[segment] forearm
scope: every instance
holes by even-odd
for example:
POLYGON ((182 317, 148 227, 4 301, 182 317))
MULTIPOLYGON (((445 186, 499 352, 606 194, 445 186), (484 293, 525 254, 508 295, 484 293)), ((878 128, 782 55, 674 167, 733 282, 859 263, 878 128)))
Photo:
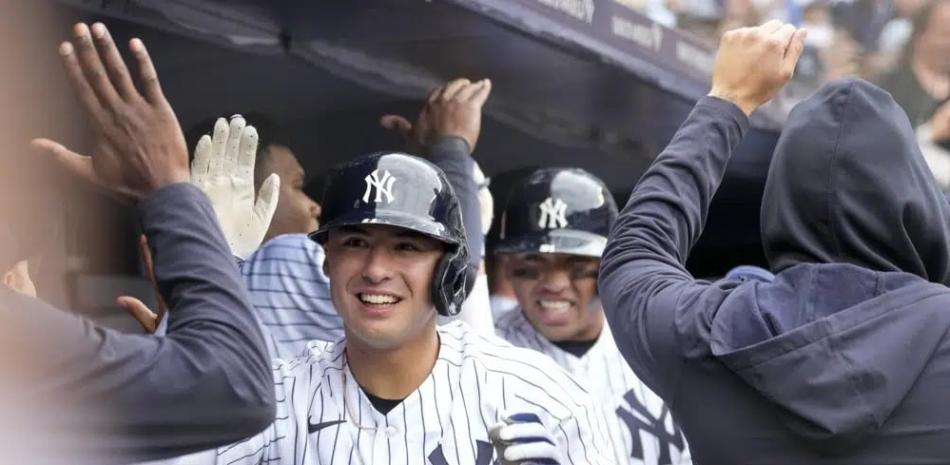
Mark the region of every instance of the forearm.
POLYGON ((613 228, 602 261, 598 284, 605 314, 613 332, 626 336, 616 338, 618 347, 642 380, 661 396, 669 395, 677 379, 681 346, 682 332, 692 335, 704 332, 699 317, 682 315, 679 311, 705 312, 701 301, 688 305, 681 305, 685 300, 698 299, 707 286, 694 280, 684 267, 689 251, 701 234, 711 200, 723 176, 728 160, 748 125, 747 117, 736 107, 721 100, 706 98, 699 102, 667 147, 639 182, 613 228), (690 323, 689 328, 682 327, 684 321, 690 323))
POLYGON ((688 277, 685 266, 689 251, 701 235, 711 201, 722 179, 729 159, 748 127, 748 119, 734 104, 712 97, 706 97, 699 102, 668 145, 640 180, 614 226, 603 257, 601 275, 610 277, 620 266, 626 266, 637 260, 648 260, 661 265, 670 272, 688 277))
MULTIPOLYGON (((143 227, 153 251, 155 277, 169 308, 168 336, 163 339, 153 366, 147 371, 154 385, 176 379, 179 390, 165 389, 169 403, 163 424, 182 422, 207 431, 205 439, 195 434, 194 441, 217 442, 233 435, 245 436, 262 428, 273 419, 274 393, 269 356, 248 295, 226 241, 217 225, 213 209, 204 194, 193 185, 182 184, 168 187, 152 195, 140 205, 143 227), (228 412, 230 423, 222 423, 221 412, 228 412), (180 406, 171 403, 185 398, 189 400, 180 406), (215 432, 210 425, 227 425, 215 432), (233 411, 238 405, 242 412, 233 411)), ((170 444, 183 440, 172 434, 170 444)))
POLYGON ((262 429, 273 420, 274 393, 268 355, 227 246, 216 227, 212 211, 205 198, 193 186, 179 185, 165 188, 142 203, 145 230, 155 251, 155 273, 169 306, 170 328, 168 337, 124 334, 98 327, 74 315, 64 313, 40 301, 6 291, 2 293, 3 337, 11 349, 35 357, 23 379, 29 379, 33 394, 41 404, 44 399, 66 399, 66 403, 83 409, 83 414, 52 426, 78 438, 90 453, 118 461, 147 460, 178 455, 237 441, 262 429))
POLYGON ((473 177, 474 167, 474 160, 470 157, 468 144, 461 137, 447 136, 439 139, 428 150, 427 158, 445 172, 460 203, 469 252, 469 260, 473 270, 477 270, 480 263, 484 241, 481 231, 481 220, 478 196, 478 190, 473 177))

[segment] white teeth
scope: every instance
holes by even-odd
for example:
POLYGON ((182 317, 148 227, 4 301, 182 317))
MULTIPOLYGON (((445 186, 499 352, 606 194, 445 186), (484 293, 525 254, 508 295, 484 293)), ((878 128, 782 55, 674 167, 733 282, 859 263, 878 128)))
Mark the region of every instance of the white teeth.
POLYGON ((359 294, 359 299, 364 303, 374 305, 383 305, 394 304, 400 300, 396 297, 391 295, 379 294, 359 294))
POLYGON ((571 302, 564 300, 540 300, 539 303, 543 310, 553 311, 566 310, 571 307, 571 302))

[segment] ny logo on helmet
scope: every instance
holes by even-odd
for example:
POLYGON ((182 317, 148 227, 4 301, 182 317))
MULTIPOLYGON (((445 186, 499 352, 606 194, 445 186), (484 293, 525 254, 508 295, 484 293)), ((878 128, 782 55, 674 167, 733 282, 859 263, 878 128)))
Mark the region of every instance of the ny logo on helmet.
POLYGON ((362 198, 363 202, 368 203, 374 188, 375 188, 375 194, 374 203, 382 202, 384 195, 386 203, 391 203, 394 199, 392 191, 393 184, 396 179, 386 170, 380 179, 378 170, 374 170, 371 174, 366 176, 364 180, 366 184, 366 189, 362 198))
POLYGON ((540 209, 540 218, 538 224, 540 228, 556 229, 566 227, 568 223, 566 217, 567 205, 562 199, 555 199, 548 197, 539 205, 540 209))

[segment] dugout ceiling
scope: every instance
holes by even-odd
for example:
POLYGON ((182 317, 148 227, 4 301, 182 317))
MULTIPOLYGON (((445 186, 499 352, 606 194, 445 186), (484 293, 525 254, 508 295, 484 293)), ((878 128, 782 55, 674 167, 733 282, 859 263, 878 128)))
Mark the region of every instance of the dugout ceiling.
MULTIPOLYGON (((476 157, 489 175, 529 166, 569 165, 583 167, 603 178, 621 201, 686 116, 695 100, 706 93, 714 51, 685 33, 657 25, 615 0, 289 0, 278 1, 222 0, 143 0, 109 1, 62 0, 64 24, 77 20, 105 20, 118 38, 142 36, 154 57, 166 92, 185 128, 212 115, 257 111, 277 116, 309 173, 320 173, 333 163, 375 150, 400 148, 400 141, 377 126, 378 116, 391 112, 414 116, 426 91, 452 77, 491 78, 494 85, 476 157)), ((697 265, 702 270, 713 259, 711 273, 732 261, 756 261, 745 257, 749 251, 758 259, 758 201, 774 137, 764 132, 735 158, 714 212, 718 210, 700 252, 707 248, 717 254, 697 265)))

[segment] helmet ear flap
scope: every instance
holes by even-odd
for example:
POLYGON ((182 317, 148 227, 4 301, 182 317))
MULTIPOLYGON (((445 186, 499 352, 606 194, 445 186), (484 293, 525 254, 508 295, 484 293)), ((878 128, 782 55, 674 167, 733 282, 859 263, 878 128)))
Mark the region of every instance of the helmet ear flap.
POLYGON ((438 313, 443 316, 456 316, 461 310, 462 304, 471 290, 474 286, 477 270, 472 270, 468 262, 467 247, 457 247, 453 250, 446 252, 437 264, 433 278, 431 297, 438 313))

